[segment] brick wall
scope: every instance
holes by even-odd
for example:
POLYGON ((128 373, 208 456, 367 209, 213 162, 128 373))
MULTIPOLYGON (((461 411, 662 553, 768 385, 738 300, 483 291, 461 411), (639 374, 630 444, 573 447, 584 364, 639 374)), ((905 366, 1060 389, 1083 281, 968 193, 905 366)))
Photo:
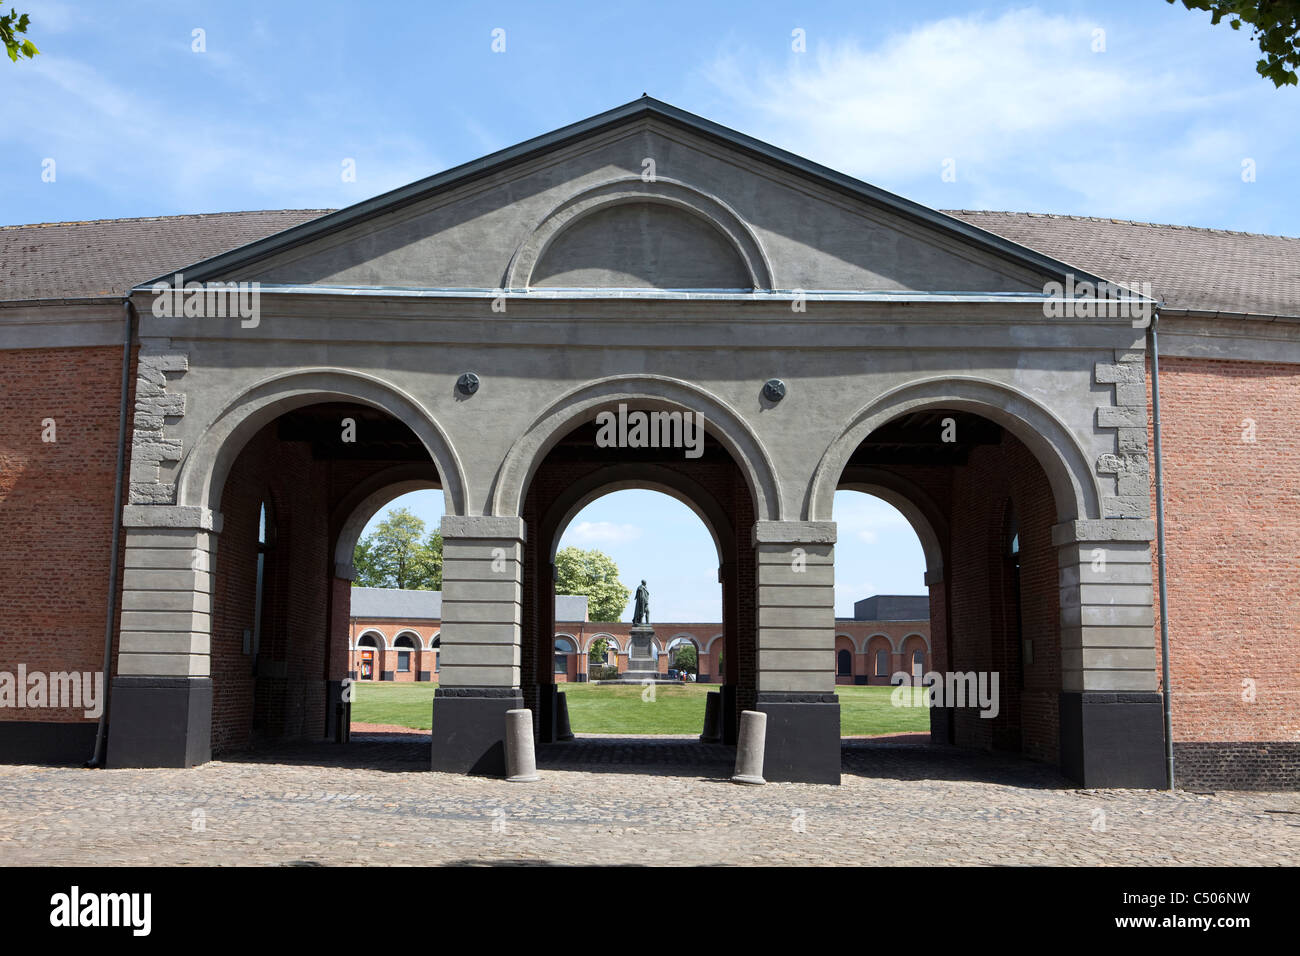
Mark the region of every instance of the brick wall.
POLYGON ((272 423, 249 442, 232 467, 221 501, 223 524, 216 554, 212 627, 213 751, 247 747, 257 735, 318 737, 324 733, 330 576, 329 493, 329 463, 312 459, 309 445, 277 441, 272 423), (275 527, 274 546, 267 553, 257 677, 253 677, 253 657, 244 653, 244 629, 254 629, 259 509, 263 501, 270 501, 275 527))
MULTIPOLYGON (((95 348, 0 350, 0 543, 0 671, 15 673, 21 663, 31 671, 101 671, 112 531, 122 350, 118 347, 95 348), (42 442, 43 420, 54 419, 56 442, 42 442)), ((72 722, 85 720, 82 709, 4 708, 0 720, 72 722)), ((127 409, 135 408, 132 394, 127 409)))
POLYGON ((951 670, 999 672, 1001 705, 997 718, 984 718, 974 709, 959 710, 954 718, 956 742, 963 746, 1020 750, 1025 754, 1053 762, 1059 758, 1060 643, 1057 551, 1050 541, 1056 512, 1047 478, 1034 456, 1013 436, 1006 432, 1000 445, 975 447, 966 465, 952 469, 951 552, 946 570, 950 578, 952 651, 951 670), (1024 659, 1016 631, 1014 574, 1007 556, 1009 508, 1013 508, 1020 541, 1020 633, 1033 644, 1033 662, 1024 659))
MULTIPOLYGON (((1300 428, 1300 366, 1162 357, 1160 364, 1174 739, 1179 742, 1300 741, 1300 428)), ((1212 777, 1205 748, 1183 748, 1189 772, 1201 767, 1212 777)), ((1245 748, 1238 770, 1248 767, 1250 748, 1245 748)), ((1158 609, 1154 642, 1159 649, 1158 609)))
POLYGON ((923 671, 933 670, 933 658, 929 644, 931 631, 929 621, 872 621, 836 620, 836 632, 837 684, 866 684, 874 686, 889 685, 891 676, 899 672, 912 673, 913 652, 920 650, 923 656, 923 671), (851 653, 852 673, 846 677, 838 673, 839 652, 843 648, 851 653), (877 673, 877 653, 881 651, 885 652, 887 672, 884 676, 877 673))
POLYGON ((429 671, 432 682, 437 680, 437 649, 429 649, 430 641, 440 633, 440 621, 405 621, 353 618, 348 621, 350 651, 347 670, 356 674, 360 680, 362 648, 356 643, 364 634, 376 632, 383 636, 383 640, 376 639, 374 680, 381 680, 384 673, 391 672, 393 682, 417 682, 421 671, 429 671), (398 651, 410 652, 410 668, 406 671, 399 670, 398 651), (395 642, 403 633, 410 637, 417 647, 396 647, 395 642))

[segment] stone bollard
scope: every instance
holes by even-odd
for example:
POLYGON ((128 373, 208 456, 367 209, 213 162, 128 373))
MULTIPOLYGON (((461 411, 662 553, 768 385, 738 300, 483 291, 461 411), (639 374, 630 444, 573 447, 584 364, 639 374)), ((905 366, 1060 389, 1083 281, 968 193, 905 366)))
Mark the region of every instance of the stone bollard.
POLYGON ((574 740, 574 736, 571 727, 565 692, 556 692, 556 740, 562 742, 574 740))
POLYGON ((702 742, 721 743, 721 694, 716 691, 709 691, 706 696, 705 714, 703 731, 699 738, 702 742))
POLYGON ((763 768, 767 714, 755 711, 742 711, 737 746, 736 770, 731 779, 735 783, 762 785, 765 781, 762 775, 763 768))
POLYGON ((508 782, 531 782, 539 779, 536 768, 533 733, 532 714, 528 708, 507 710, 506 715, 506 773, 508 782))

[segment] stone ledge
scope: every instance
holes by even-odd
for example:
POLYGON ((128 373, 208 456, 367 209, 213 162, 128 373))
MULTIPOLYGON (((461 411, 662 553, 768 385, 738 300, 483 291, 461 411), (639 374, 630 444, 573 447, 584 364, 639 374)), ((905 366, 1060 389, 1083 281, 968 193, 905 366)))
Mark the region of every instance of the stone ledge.
POLYGON ((220 532, 222 523, 222 514, 200 506, 158 505, 144 505, 132 504, 123 507, 123 526, 130 528, 170 528, 203 531, 220 532))
POLYGON ((757 696, 757 704, 776 704, 787 703, 810 704, 838 704, 838 697, 836 693, 794 692, 760 691, 757 696))
POLYGON ((1052 542, 1055 547, 1075 543, 1134 542, 1150 543, 1155 537, 1155 522, 1149 518, 1137 517, 1118 517, 1102 519, 1086 519, 1060 523, 1052 527, 1052 542))
POLYGON ((836 540, 836 523, 832 521, 774 521, 762 520, 755 523, 752 530, 752 545, 765 544, 834 544, 836 540))
POLYGON ((464 516, 444 515, 441 524, 441 533, 444 538, 503 539, 526 541, 526 524, 521 516, 464 516))
POLYGON ((488 686, 471 686, 449 687, 439 686, 435 692, 435 697, 480 698, 514 698, 522 696, 520 687, 488 686))

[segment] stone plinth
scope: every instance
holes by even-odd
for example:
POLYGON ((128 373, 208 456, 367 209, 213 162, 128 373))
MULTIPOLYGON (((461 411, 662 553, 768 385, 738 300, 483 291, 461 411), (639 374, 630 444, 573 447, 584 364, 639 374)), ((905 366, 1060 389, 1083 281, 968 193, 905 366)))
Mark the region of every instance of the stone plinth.
POLYGON ((599 683, 643 683, 647 681, 655 682, 674 683, 671 679, 658 673, 656 662, 652 650, 654 631, 650 625, 633 625, 629 632, 628 653, 628 662, 626 670, 620 674, 617 681, 604 681, 599 683))

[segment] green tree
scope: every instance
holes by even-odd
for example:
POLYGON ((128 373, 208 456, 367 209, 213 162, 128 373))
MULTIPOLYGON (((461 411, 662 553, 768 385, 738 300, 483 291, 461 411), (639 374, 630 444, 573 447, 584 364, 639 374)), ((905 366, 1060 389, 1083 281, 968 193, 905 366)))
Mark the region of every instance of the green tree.
POLYGON ((373 534, 359 541, 354 550, 353 567, 356 575, 355 582, 358 586, 384 586, 381 584, 377 585, 373 582, 382 580, 383 575, 378 566, 378 557, 374 547, 373 534))
POLYGON ((685 642, 674 647, 673 665, 676 669, 694 673, 698 673, 698 657, 696 649, 692 644, 685 642))
POLYGON ((424 521, 403 507, 391 512, 370 535, 358 543, 354 553, 353 565, 357 575, 356 582, 359 586, 427 590, 440 590, 442 582, 442 538, 438 530, 426 536, 424 521))
MULTIPOLYGON (((1211 23, 1217 26, 1226 16, 1232 29, 1239 30, 1243 22, 1252 28, 1252 39, 1256 40, 1264 57, 1257 61, 1257 72, 1274 83, 1279 88, 1285 85, 1297 85, 1297 69, 1300 65, 1300 0, 1180 0, 1187 9, 1208 11, 1211 15, 1211 23)), ((1179 0, 1166 0, 1173 4, 1179 0)))
POLYGON ((601 637, 594 640, 591 645, 589 651, 589 661, 592 663, 597 663, 601 664, 605 663, 608 646, 608 638, 601 637))
POLYGON ((30 40, 20 36, 26 32, 30 22, 30 18, 28 14, 17 15, 16 10, 12 9, 7 15, 0 11, 0 37, 3 41, 8 55, 11 61, 17 62, 20 56, 31 59, 40 52, 30 40))
POLYGON ((426 568, 430 583, 428 589, 441 591, 443 578, 443 540, 440 530, 434 530, 425 540, 421 546, 420 555, 424 568, 426 568))
POLYGON ((619 571, 611 557, 597 550, 584 550, 572 546, 560 549, 556 557, 556 594, 586 595, 588 599, 588 612, 590 620, 600 622, 611 622, 619 620, 631 593, 619 580, 619 571))

